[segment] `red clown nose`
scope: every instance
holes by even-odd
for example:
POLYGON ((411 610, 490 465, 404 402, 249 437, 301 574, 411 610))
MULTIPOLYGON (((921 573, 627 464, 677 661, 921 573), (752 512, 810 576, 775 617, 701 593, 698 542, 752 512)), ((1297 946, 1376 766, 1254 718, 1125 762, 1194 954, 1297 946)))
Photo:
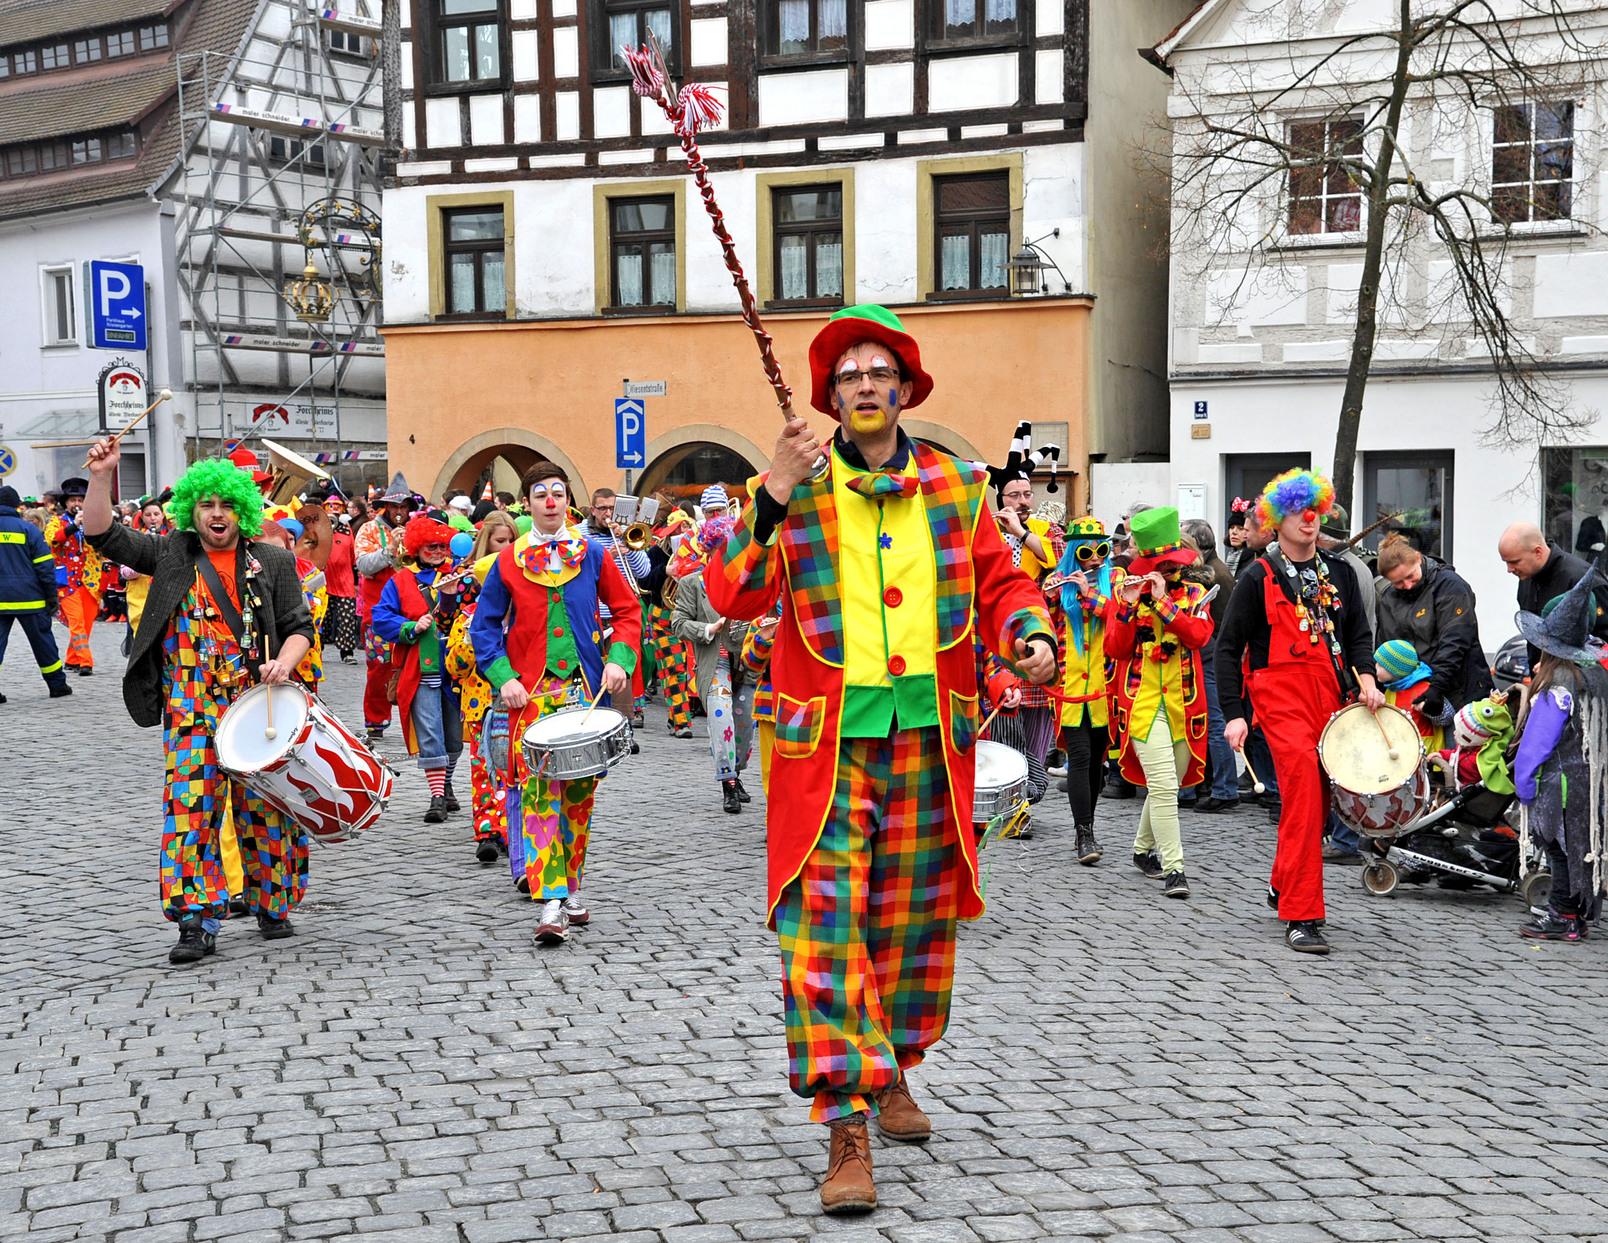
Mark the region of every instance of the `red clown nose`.
POLYGON ((1301 515, 1304 522, 1312 522, 1316 520, 1318 516, 1317 511, 1311 508, 1306 508, 1301 515))

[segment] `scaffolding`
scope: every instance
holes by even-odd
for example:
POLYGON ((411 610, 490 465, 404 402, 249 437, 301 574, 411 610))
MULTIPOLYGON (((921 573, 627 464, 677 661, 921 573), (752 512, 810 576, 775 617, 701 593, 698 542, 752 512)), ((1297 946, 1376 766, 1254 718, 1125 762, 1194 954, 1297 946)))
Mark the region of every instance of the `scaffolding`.
POLYGON ((192 398, 191 457, 263 434, 313 439, 314 461, 339 464, 360 455, 348 449, 358 397, 379 403, 381 434, 356 439, 383 440, 383 371, 380 210, 384 151, 381 22, 365 12, 380 0, 345 0, 347 11, 308 0, 273 0, 259 10, 257 22, 237 53, 197 52, 178 57, 182 165, 174 187, 176 270, 188 364, 185 386, 192 398), (309 412, 293 425, 292 411, 309 412))

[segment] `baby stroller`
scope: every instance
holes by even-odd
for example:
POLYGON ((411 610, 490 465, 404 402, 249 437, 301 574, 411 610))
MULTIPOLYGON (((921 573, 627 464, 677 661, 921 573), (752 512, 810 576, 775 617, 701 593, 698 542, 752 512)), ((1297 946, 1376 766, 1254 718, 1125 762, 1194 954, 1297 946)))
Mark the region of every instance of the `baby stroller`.
POLYGON ((1394 707, 1382 707, 1376 716, 1361 704, 1352 704, 1332 716, 1319 742, 1319 757, 1330 778, 1335 812, 1365 838, 1362 884, 1374 896, 1392 895, 1402 881, 1421 883, 1434 879, 1446 888, 1471 888, 1483 884, 1502 892, 1516 892, 1528 906, 1545 895, 1550 878, 1534 854, 1522 860, 1519 841, 1505 821, 1515 800, 1476 781, 1452 792, 1438 792, 1431 778, 1422 742, 1412 718, 1394 707))

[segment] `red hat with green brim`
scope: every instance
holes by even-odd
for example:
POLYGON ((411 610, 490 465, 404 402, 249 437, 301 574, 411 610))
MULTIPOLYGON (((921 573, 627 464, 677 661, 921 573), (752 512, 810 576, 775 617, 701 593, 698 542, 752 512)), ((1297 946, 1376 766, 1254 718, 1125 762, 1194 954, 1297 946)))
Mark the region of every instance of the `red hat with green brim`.
POLYGON ((811 343, 809 354, 812 381, 811 406, 818 411, 839 419, 839 413, 831 399, 835 363, 850 349, 863 342, 875 342, 887 346, 896 356, 903 380, 912 384, 912 393, 904 408, 913 408, 926 399, 933 389, 933 380, 922 368, 919 347, 914 338, 906 333, 898 317, 885 307, 873 304, 863 304, 844 308, 833 315, 811 343))

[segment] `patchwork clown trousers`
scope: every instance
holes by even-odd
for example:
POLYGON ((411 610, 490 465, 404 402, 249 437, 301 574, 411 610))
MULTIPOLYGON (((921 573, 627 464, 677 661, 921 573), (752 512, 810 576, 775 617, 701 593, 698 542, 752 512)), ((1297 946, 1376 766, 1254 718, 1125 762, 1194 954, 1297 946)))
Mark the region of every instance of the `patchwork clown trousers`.
POLYGON ((393 711, 393 706, 387 694, 387 686, 393 670, 393 645, 381 638, 370 627, 364 639, 366 663, 363 708, 365 726, 371 730, 383 730, 389 725, 393 711))
POLYGON ((165 916, 172 921, 190 913, 220 919, 226 915, 229 892, 220 841, 227 802, 232 809, 244 876, 243 896, 249 908, 276 920, 285 918, 300 904, 307 885, 308 838, 299 825, 219 770, 214 738, 220 717, 243 687, 232 690, 218 686, 187 633, 179 632, 166 640, 167 704, 163 735, 165 759, 165 817, 159 865, 159 892, 165 916))
POLYGON ((515 781, 507 794, 506 806, 510 864, 515 879, 524 875, 533 902, 578 896, 582 885, 597 776, 556 782, 529 770, 518 742, 531 723, 570 704, 569 683, 548 678, 532 689, 530 703, 510 721, 510 763, 515 781))
POLYGON ((780 945, 790 1086, 793 1092, 813 1101, 810 1118, 821 1123, 876 1110, 874 1095, 897 1082, 903 1070, 919 1063, 946 1028, 953 979, 957 923, 965 866, 946 824, 947 784, 939 729, 897 730, 886 739, 844 739, 840 744, 833 802, 822 833, 798 876, 783 890, 775 912, 780 945))
POLYGON ((722 650, 710 685, 705 696, 705 705, 710 749, 717 780, 724 781, 739 778, 747 767, 751 752, 754 725, 752 711, 755 688, 751 680, 733 691, 732 661, 729 654, 722 650))
POLYGON ((85 586, 62 589, 59 595, 59 603, 69 634, 65 663, 68 668, 93 668, 94 662, 90 644, 90 635, 99 611, 99 597, 85 586))
POLYGON ((691 722, 689 685, 691 661, 690 647, 685 640, 674 636, 671 629, 672 611, 659 603, 650 607, 651 643, 659 685, 668 709, 668 726, 673 730, 689 728, 691 722))

